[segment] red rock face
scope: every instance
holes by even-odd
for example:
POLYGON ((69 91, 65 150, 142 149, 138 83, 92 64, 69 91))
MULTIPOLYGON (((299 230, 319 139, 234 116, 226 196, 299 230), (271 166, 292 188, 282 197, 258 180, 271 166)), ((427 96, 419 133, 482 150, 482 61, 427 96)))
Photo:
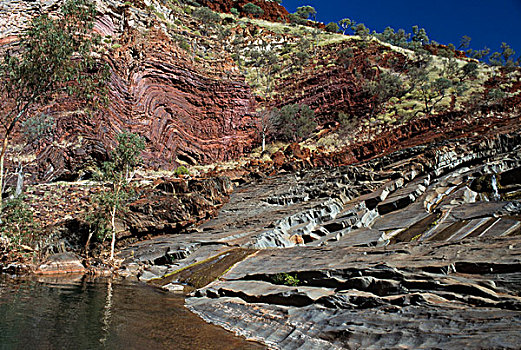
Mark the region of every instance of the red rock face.
POLYGON ((222 62, 212 72, 193 62, 187 57, 186 52, 178 48, 176 44, 160 32, 152 33, 138 59, 132 55, 135 38, 130 36, 127 44, 114 54, 113 101, 110 110, 110 120, 121 123, 113 126, 114 130, 125 127, 146 137, 151 147, 150 154, 154 158, 169 161, 181 160, 190 163, 205 163, 234 158, 250 148, 254 132, 251 121, 253 110, 253 102, 250 91, 243 78, 227 70, 226 62, 222 62))
MULTIPOLYGON (((133 132, 145 137, 147 144, 145 155, 148 167, 171 169, 180 163, 201 164, 232 159, 250 150, 255 139, 253 116, 255 103, 249 87, 242 76, 237 73, 226 59, 209 63, 193 62, 189 54, 158 29, 152 32, 145 38, 133 33, 121 39, 122 46, 112 52, 109 61, 112 71, 108 107, 93 117, 67 113, 57 113, 57 137, 62 144, 77 144, 78 147, 58 147, 50 145, 40 153, 40 176, 46 180, 71 179, 78 176, 76 169, 89 160, 102 160, 106 158, 106 150, 113 147, 116 134, 123 131, 133 132), (77 138, 81 134, 81 143, 77 138)), ((74 101, 59 101, 51 109, 56 112, 60 110, 74 110, 74 101)), ((103 28, 111 28, 108 19, 104 18, 103 28)))
POLYGON ((468 118, 463 112, 450 112, 446 114, 427 117, 415 120, 389 131, 384 132, 370 141, 353 144, 336 151, 328 152, 318 148, 310 154, 309 152, 302 152, 301 148, 296 154, 293 145, 288 146, 285 152, 285 156, 280 152, 272 155, 273 167, 292 170, 316 167, 349 165, 358 163, 402 149, 437 141, 455 139, 480 137, 485 138, 493 138, 496 134, 507 133, 518 128, 521 122, 521 115, 514 115, 506 118, 500 115, 468 118), (491 124, 495 127, 490 128, 491 124))
POLYGON ((243 6, 248 3, 252 3, 258 6, 263 9, 264 13, 260 18, 270 21, 276 21, 280 22, 286 20, 289 14, 285 8, 276 2, 267 1, 263 0, 219 0, 215 1, 211 0, 202 0, 197 1, 202 5, 210 8, 215 11, 226 13, 230 13, 231 8, 235 8, 243 15, 245 15, 242 10, 243 6))
MULTIPOLYGON (((99 33, 116 38, 121 47, 111 49, 106 58, 112 69, 109 106, 92 117, 77 111, 81 111, 81 101, 61 100, 44 110, 57 118, 56 141, 39 151, 39 177, 48 180, 77 178, 81 168, 106 159, 108 150, 113 147, 116 134, 122 131, 136 132, 147 139, 146 159, 148 168, 170 168, 182 163, 208 163, 236 158, 250 150, 258 139, 255 127, 255 100, 249 87, 219 40, 215 38, 194 35, 199 25, 190 18, 184 18, 184 24, 193 26, 192 33, 177 31, 172 37, 182 37, 186 42, 197 36, 200 45, 206 45, 214 56, 209 58, 193 57, 191 53, 180 47, 180 43, 169 37, 151 17, 141 18, 141 26, 154 24, 145 37, 130 28, 129 21, 115 19, 120 15, 123 19, 130 11, 127 5, 122 5, 115 10, 101 15, 95 28, 99 33)), ((379 73, 375 66, 389 66, 389 58, 403 59, 401 54, 388 52, 388 48, 371 42, 359 43, 352 41, 319 48, 309 66, 277 86, 276 99, 270 103, 278 107, 291 103, 308 104, 316 113, 317 121, 321 126, 336 120, 340 111, 354 116, 365 116, 372 107, 372 99, 363 89, 364 80, 372 79, 379 73), (353 48, 353 58, 337 65, 338 52, 348 47, 353 48)), ((329 164, 347 164, 366 159, 390 148, 389 139, 402 143, 412 136, 430 131, 431 125, 412 124, 402 129, 392 131, 391 136, 353 150, 326 157, 315 156, 316 165, 329 164), (402 133, 395 139, 395 133, 402 133)), ((245 0, 201 0, 200 3, 218 11, 227 12, 233 7, 240 9, 249 1, 245 0)), ((277 3, 256 0, 252 2, 264 8, 266 19, 275 20, 287 17, 287 11, 277 3)), ((276 155, 276 163, 282 165, 286 157, 311 158, 307 155, 293 153, 276 155)), ((507 100, 510 109, 519 104, 520 96, 507 100)), ((1 39, 10 43, 12 37, 1 39)))
POLYGON ((363 49, 358 49, 350 43, 325 47, 312 56, 319 62, 311 66, 310 70, 304 70, 300 73, 295 74, 294 78, 286 80, 276 88, 278 95, 275 103, 278 108, 288 104, 305 104, 315 111, 317 122, 322 124, 336 120, 339 112, 360 116, 366 114, 371 108, 371 97, 364 93, 363 86, 365 79, 373 79, 376 74, 368 58, 380 57, 384 60, 386 47, 372 44, 363 49), (353 57, 342 64, 331 64, 336 62, 338 52, 348 47, 353 49, 353 57))

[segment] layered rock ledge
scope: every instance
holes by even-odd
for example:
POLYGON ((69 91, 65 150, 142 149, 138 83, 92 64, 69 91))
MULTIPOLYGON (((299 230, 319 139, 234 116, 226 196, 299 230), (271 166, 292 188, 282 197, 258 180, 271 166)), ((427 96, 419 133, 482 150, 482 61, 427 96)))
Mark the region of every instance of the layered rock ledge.
POLYGON ((521 220, 520 133, 513 132, 484 139, 463 139, 412 147, 354 166, 324 168, 277 174, 237 188, 215 218, 185 234, 169 235, 136 244, 122 251, 121 255, 126 261, 122 274, 138 274, 141 279, 174 290, 180 290, 175 284, 185 285, 185 290, 197 289, 187 301, 188 307, 206 320, 245 336, 259 340, 272 348, 296 349, 339 348, 452 348, 456 347, 515 348, 521 339, 518 332, 520 312, 521 220), (203 276, 213 276, 203 283, 203 276))
POLYGON ((391 247, 371 248, 335 247, 313 248, 296 247, 282 250, 264 250, 237 265, 219 281, 199 292, 199 298, 188 298, 187 306, 207 321, 217 324, 244 336, 262 341, 272 348, 291 349, 372 348, 476 348, 517 348, 521 337, 518 331, 521 302, 519 291, 521 239, 516 237, 504 239, 469 240, 464 242, 401 244, 391 247), (275 285, 272 277, 280 273, 288 273, 297 277, 300 281, 298 286, 275 285))

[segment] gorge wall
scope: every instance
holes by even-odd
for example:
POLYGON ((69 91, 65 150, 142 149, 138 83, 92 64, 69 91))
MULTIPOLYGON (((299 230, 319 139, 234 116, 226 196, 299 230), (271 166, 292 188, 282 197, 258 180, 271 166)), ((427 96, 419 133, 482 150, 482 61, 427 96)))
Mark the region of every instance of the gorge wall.
MULTIPOLYGON (((189 49, 182 49, 180 43, 189 41, 199 46, 198 50, 208 50, 208 42, 200 35, 182 39, 176 31, 168 28, 147 8, 129 6, 117 1, 98 2, 99 15, 95 28, 102 36, 107 47, 105 58, 111 69, 109 102, 107 107, 88 115, 82 109, 82 102, 63 98, 40 110, 52 115, 56 119, 55 142, 40 146, 38 175, 45 180, 72 179, 80 177, 81 165, 107 159, 107 151, 113 147, 116 133, 127 131, 136 133, 146 138, 147 148, 145 157, 150 168, 174 168, 180 164, 206 163, 232 159, 250 150, 255 138, 255 131, 253 118, 255 105, 250 89, 226 52, 219 52, 219 47, 213 49, 212 57, 204 61, 194 56, 189 49)), ((0 22, 5 45, 13 43, 32 15, 42 11, 55 11, 60 1, 55 1, 50 4, 28 4, 24 2, 3 3, 0 22)), ((171 14, 172 20, 191 21, 186 14, 171 14)))
MULTIPOLYGON (((115 142, 116 133, 129 130, 144 137, 147 144, 145 155, 147 168, 171 170, 181 164, 192 165, 237 159, 259 144, 258 119, 257 109, 264 104, 275 108, 294 103, 308 105, 314 110, 319 127, 336 124, 340 111, 353 117, 354 129, 338 138, 352 143, 343 149, 327 151, 317 148, 312 165, 331 165, 350 164, 405 146, 418 144, 418 135, 428 133, 429 140, 467 135, 499 123, 500 127, 515 119, 521 84, 512 84, 509 93, 513 95, 503 105, 483 110, 449 110, 434 116, 409 120, 395 113, 393 123, 379 121, 373 126, 361 128, 359 119, 368 120, 375 102, 363 85, 391 67, 397 73, 407 59, 407 53, 374 40, 363 41, 358 38, 332 37, 322 33, 321 44, 313 48, 309 64, 296 70, 293 65, 298 63, 294 52, 302 43, 301 32, 313 30, 307 27, 285 26, 281 23, 256 22, 242 18, 222 17, 222 27, 211 26, 191 15, 192 9, 166 5, 160 2, 98 0, 98 14, 95 29, 103 37, 104 59, 111 67, 109 104, 92 115, 83 111, 83 102, 62 98, 36 112, 44 112, 56 117, 55 139, 39 145, 37 177, 46 180, 69 180, 81 178, 90 172, 90 167, 106 159, 115 142), (267 46, 279 54, 283 73, 274 83, 275 93, 265 101, 252 78, 253 67, 246 69, 237 62, 236 55, 246 60, 251 48, 267 46), (341 60, 339 52, 351 50, 350 58, 341 60)), ((13 44, 32 16, 45 11, 57 11, 62 0, 42 2, 0 1, 0 34, 3 50, 13 44)), ((256 1, 265 11, 265 19, 274 21, 287 18, 287 11, 276 2, 256 1)), ((228 12, 232 7, 240 8, 244 5, 242 1, 205 1, 201 3, 217 11, 228 12)), ((486 85, 488 90, 507 84, 509 78, 496 72, 486 85)), ((313 141, 320 139, 320 133, 313 141)))

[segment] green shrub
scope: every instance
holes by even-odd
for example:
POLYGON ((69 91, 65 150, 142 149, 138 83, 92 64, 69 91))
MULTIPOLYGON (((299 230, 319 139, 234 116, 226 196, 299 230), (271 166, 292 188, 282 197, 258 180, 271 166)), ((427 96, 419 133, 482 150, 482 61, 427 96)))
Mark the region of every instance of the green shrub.
POLYGON ((343 112, 339 112, 338 117, 339 129, 339 133, 343 135, 350 133, 355 127, 356 125, 356 119, 352 116, 343 112))
POLYGON ((291 104, 283 107, 279 110, 274 110, 274 116, 272 122, 280 139, 288 141, 295 141, 299 142, 304 138, 308 137, 317 125, 314 119, 314 111, 310 109, 307 105, 291 104))
POLYGON ((190 174, 188 169, 184 166, 180 166, 175 169, 174 173, 176 176, 183 175, 188 175, 190 174))
POLYGON ((252 14, 255 17, 259 17, 263 15, 264 14, 264 10, 258 6, 252 3, 248 3, 243 6, 243 11, 248 14, 252 14))
POLYGON ((339 32, 339 28, 338 24, 334 22, 330 22, 325 26, 325 30, 328 32, 333 33, 337 33, 339 32))
POLYGON ((183 49, 188 52, 192 51, 191 50, 191 47, 189 43, 183 38, 179 43, 179 47, 183 49))
POLYGON ((300 281, 297 277, 297 275, 293 276, 287 273, 281 273, 273 276, 272 279, 273 283, 283 285, 293 286, 297 286, 301 282, 300 281))
POLYGON ((17 247, 21 245, 28 245, 34 242, 35 234, 38 231, 33 219, 33 214, 27 204, 23 201, 23 197, 10 199, 5 201, 0 216, 1 221, 0 228, 0 234, 9 239, 10 243, 13 247, 17 247))
POLYGON ((211 25, 217 23, 221 21, 221 19, 220 15, 210 9, 206 7, 201 7, 194 10, 193 15, 194 17, 198 18, 207 25, 211 25))
POLYGON ((354 52, 352 48, 346 48, 338 52, 338 57, 336 61, 337 64, 343 66, 347 69, 348 66, 353 62, 354 52))
POLYGON ((307 20, 303 19, 299 16, 295 14, 291 13, 290 13, 288 17, 290 22, 290 23, 295 24, 305 25, 307 22, 307 20))
POLYGON ((164 21, 166 21, 166 17, 165 16, 162 12, 156 11, 154 11, 155 15, 159 18, 164 21))
POLYGON ((22 123, 21 128, 25 141, 29 144, 35 143, 44 138, 48 136, 52 135, 53 131, 55 127, 55 122, 53 117, 43 113, 29 118, 22 123))

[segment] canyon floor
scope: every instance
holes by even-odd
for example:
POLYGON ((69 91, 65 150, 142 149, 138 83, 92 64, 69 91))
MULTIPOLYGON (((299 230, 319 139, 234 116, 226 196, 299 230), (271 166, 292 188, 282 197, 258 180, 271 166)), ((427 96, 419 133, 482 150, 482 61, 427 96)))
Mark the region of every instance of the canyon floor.
POLYGON ((188 234, 166 235, 132 245, 121 251, 120 258, 124 260, 121 275, 138 275, 140 279, 173 291, 190 291, 185 305, 205 320, 274 348, 294 349, 373 348, 517 348, 521 340, 519 329, 521 325, 521 205, 519 201, 521 188, 521 133, 513 132, 492 137, 439 142, 409 148, 356 165, 289 172, 259 179, 237 188, 215 218, 191 230, 188 234))

